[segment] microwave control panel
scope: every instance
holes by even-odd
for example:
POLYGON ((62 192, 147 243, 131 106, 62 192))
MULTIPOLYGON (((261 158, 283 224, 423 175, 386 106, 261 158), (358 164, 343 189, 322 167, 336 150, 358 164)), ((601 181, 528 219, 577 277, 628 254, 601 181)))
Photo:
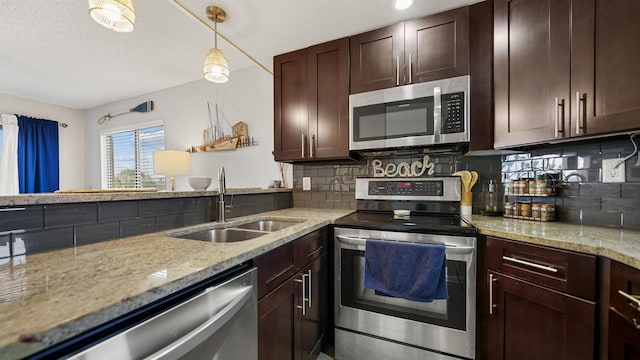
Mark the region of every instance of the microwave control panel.
POLYGON ((465 131, 464 110, 464 92, 457 92, 455 93, 442 94, 441 98, 442 110, 442 125, 441 132, 442 134, 461 133, 465 131))

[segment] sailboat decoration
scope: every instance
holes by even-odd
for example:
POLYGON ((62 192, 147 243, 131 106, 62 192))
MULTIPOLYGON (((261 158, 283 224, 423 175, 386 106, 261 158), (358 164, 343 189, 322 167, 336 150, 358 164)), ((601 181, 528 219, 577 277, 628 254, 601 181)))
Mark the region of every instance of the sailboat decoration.
POLYGON ((239 122, 232 126, 228 121, 222 111, 217 104, 213 105, 209 102, 207 102, 209 121, 207 128, 203 130, 202 139, 202 145, 191 147, 190 152, 201 151, 206 151, 229 150, 241 147, 255 145, 255 141, 248 136, 248 128, 247 124, 243 122, 239 122), (232 129, 232 135, 225 135, 224 128, 225 123, 232 129))

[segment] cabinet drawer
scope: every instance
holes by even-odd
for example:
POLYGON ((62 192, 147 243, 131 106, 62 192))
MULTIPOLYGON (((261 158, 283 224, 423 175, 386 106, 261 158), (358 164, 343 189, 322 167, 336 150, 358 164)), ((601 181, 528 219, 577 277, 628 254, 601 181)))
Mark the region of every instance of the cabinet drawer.
POLYGON ((258 298, 261 298, 277 287, 298 271, 299 267, 295 264, 294 257, 294 243, 288 243, 255 258, 254 264, 258 269, 258 298))
POLYGON ((594 300, 596 293, 596 256, 589 255, 551 248, 495 238, 487 237, 487 264, 488 268, 502 273, 511 275, 557 290, 589 300, 594 300))
POLYGON ((294 257, 295 265, 301 268, 305 266, 326 251, 327 245, 327 238, 326 227, 317 231, 311 233, 300 238, 294 242, 294 257))
POLYGON ((640 326, 640 271, 612 260, 611 264, 610 291, 609 298, 611 307, 631 321, 635 319, 640 326))

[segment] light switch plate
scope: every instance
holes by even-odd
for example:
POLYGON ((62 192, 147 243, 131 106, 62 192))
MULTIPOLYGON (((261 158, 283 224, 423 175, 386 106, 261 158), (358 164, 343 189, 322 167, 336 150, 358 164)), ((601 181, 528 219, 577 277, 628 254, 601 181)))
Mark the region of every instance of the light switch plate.
POLYGON ((618 158, 614 159, 602 159, 602 183, 618 183, 625 182, 625 162, 621 159, 618 158))
POLYGON ((304 177, 302 178, 303 182, 303 191, 310 191, 311 189, 311 178, 309 177, 304 177))

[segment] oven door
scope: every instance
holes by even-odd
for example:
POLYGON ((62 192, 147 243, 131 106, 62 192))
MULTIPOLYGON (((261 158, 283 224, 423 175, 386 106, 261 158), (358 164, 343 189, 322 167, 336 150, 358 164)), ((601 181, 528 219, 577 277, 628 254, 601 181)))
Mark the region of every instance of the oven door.
POLYGON ((342 228, 336 228, 335 233, 335 297, 336 326, 340 328, 392 340, 427 349, 469 358, 475 358, 475 282, 476 276, 475 253, 475 238, 365 230, 342 228), (431 302, 419 302, 396 298, 376 295, 373 290, 364 287, 364 260, 366 239, 446 244, 446 275, 449 298, 445 300, 435 300, 431 302))

